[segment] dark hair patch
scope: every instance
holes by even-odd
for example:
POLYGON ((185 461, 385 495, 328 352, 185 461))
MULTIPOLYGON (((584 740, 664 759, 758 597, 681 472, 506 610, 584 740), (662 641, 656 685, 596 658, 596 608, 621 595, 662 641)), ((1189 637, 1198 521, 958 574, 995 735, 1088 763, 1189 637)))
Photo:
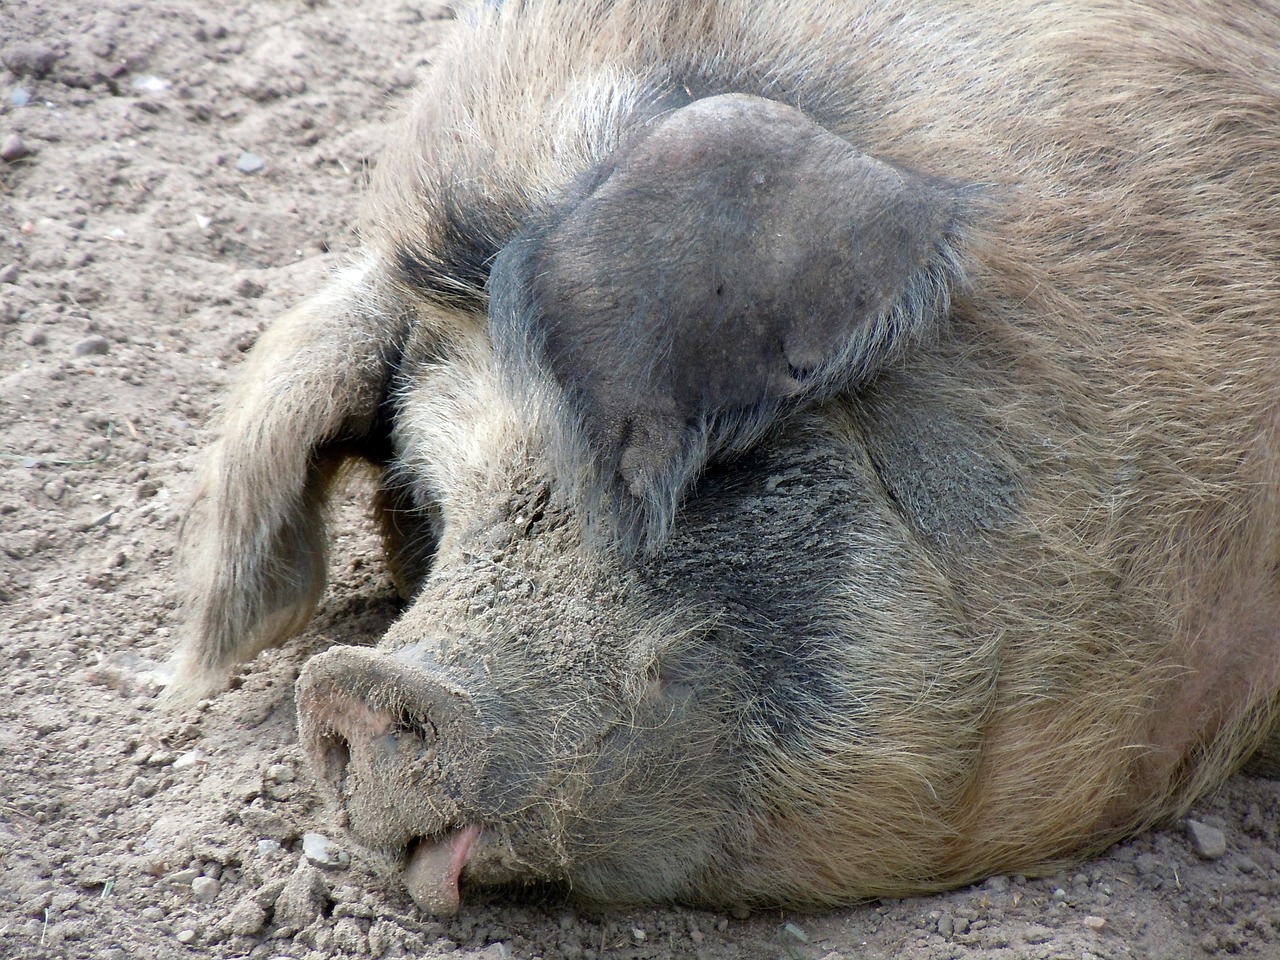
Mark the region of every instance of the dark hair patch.
POLYGON ((439 231, 438 242, 431 247, 419 246, 402 248, 396 252, 396 266, 402 280, 420 293, 441 301, 483 311, 487 304, 487 287, 493 262, 499 252, 517 230, 526 210, 501 209, 479 197, 459 195, 461 188, 454 186, 441 200, 434 219, 439 231))

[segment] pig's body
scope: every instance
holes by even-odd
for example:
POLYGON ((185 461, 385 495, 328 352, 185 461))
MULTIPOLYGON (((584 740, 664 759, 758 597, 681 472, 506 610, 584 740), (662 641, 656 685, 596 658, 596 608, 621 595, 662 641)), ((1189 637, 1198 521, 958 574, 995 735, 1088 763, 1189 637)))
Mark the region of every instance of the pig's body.
POLYGON ((459 882, 562 881, 587 900, 823 904, 934 889, 1084 854, 1183 808, 1262 744, 1280 712, 1280 320, 1280 9, 1269 3, 636 3, 504 4, 466 15, 378 165, 361 262, 268 331, 248 362, 191 522, 190 632, 181 656, 184 691, 212 690, 234 664, 302 627, 324 586, 322 500, 339 464, 354 456, 376 466, 376 505, 397 584, 412 603, 377 650, 337 649, 313 660, 298 685, 302 730, 320 776, 360 840, 406 866, 409 889, 428 910, 456 909, 459 882))

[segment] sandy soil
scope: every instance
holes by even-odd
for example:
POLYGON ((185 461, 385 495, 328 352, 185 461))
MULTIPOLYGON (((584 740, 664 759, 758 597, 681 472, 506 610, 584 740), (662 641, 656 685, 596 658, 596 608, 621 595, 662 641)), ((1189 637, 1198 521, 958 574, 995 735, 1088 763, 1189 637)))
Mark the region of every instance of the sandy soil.
POLYGON ((354 496, 340 509, 333 585, 315 625, 287 649, 263 656, 233 691, 179 716, 158 709, 156 667, 166 656, 173 627, 173 548, 193 467, 227 378, 266 321, 318 282, 354 244, 349 222, 385 116, 452 25, 450 10, 430 0, 370 0, 344 4, 275 0, 230 8, 209 0, 0 0, 0 553, 0 957, 197 957, 734 958, 1109 958, 1280 957, 1280 783, 1238 776, 1193 813, 1209 830, 1197 847, 1185 822, 1136 839, 1103 858, 1046 878, 1001 877, 942 897, 875 903, 823 915, 763 914, 741 918, 679 909, 587 914, 551 902, 467 902, 461 917, 441 922, 420 916, 402 891, 382 884, 318 806, 296 745, 292 683, 301 660, 331 643, 372 640, 395 614, 392 591, 354 496), (308 857, 303 848, 308 831, 332 840, 308 857))

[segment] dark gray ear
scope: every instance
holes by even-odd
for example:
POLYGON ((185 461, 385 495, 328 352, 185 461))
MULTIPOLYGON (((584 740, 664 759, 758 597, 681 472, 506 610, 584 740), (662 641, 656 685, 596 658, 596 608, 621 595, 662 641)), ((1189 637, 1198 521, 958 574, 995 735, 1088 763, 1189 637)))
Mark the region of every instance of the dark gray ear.
POLYGON ((703 99, 667 115, 592 171, 574 196, 508 244, 495 261, 490 280, 490 323, 499 350, 524 357, 519 366, 552 382, 561 396, 555 418, 571 441, 629 544, 656 547, 665 535, 686 491, 709 458, 743 449, 786 410, 866 381, 910 343, 934 332, 945 318, 957 269, 953 247, 957 206, 955 191, 869 157, 793 108, 766 99, 736 94, 703 99))

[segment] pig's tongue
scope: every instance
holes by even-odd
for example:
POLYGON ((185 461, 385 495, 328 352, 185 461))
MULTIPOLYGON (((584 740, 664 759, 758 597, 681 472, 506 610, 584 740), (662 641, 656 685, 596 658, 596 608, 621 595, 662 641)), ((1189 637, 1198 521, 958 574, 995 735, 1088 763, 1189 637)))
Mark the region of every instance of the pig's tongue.
POLYGON ((411 897, 423 912, 430 915, 443 916, 456 914, 460 908, 459 876, 481 831, 478 825, 472 824, 454 829, 435 839, 420 841, 410 856, 403 878, 411 897))

